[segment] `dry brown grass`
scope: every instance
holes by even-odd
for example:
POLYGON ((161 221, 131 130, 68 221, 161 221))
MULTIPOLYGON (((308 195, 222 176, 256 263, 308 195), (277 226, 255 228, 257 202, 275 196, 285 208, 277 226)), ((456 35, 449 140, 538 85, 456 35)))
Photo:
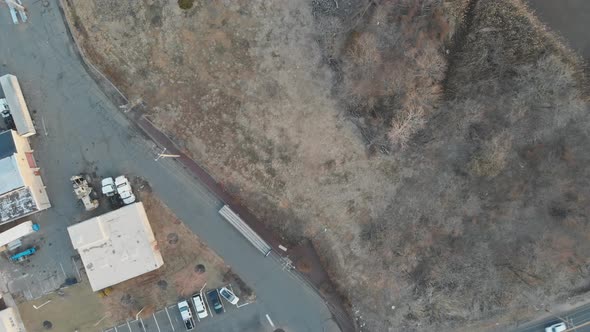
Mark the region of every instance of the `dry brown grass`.
POLYGON ((370 1, 349 2, 326 0, 309 3, 294 1, 195 2, 195 8, 183 13, 175 3, 146 5, 128 0, 98 7, 96 1, 76 1, 77 13, 87 32, 85 47, 94 49, 95 59, 134 98, 143 97, 155 122, 268 224, 292 239, 311 235, 333 277, 350 300, 359 320, 368 330, 443 330, 452 326, 477 327, 477 322, 510 321, 516 312, 532 313, 530 303, 554 303, 566 296, 583 292, 588 275, 588 226, 583 220, 588 211, 590 193, 578 180, 588 178, 588 121, 579 87, 578 61, 530 15, 518 0, 480 1, 469 18, 469 29, 456 30, 468 1, 370 1), (458 44, 447 57, 448 36, 457 33, 458 44))
POLYGON ((451 12, 438 1, 384 1, 375 3, 364 12, 362 24, 357 24, 352 30, 343 55, 335 54, 329 56, 341 56, 344 77, 339 94, 341 100, 349 110, 363 134, 367 145, 379 147, 383 153, 393 148, 404 148, 414 134, 423 128, 427 118, 432 115, 440 96, 441 84, 446 68, 446 62, 443 56, 443 45, 451 31, 449 23, 451 12))
POLYGON ((511 149, 511 138, 505 131, 497 136, 492 138, 490 141, 485 143, 480 152, 476 153, 471 161, 470 166, 472 172, 477 176, 481 176, 492 177, 498 175, 505 167, 509 153, 511 149))

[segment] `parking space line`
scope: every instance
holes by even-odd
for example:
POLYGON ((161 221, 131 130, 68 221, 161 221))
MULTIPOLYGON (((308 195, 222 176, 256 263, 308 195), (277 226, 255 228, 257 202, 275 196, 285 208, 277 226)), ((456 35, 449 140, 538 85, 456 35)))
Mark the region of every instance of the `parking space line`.
POLYGON ((32 299, 33 297, 30 287, 27 286, 27 287, 29 294, 29 298, 32 299))
POLYGON ((275 328, 275 326, 273 322, 268 314, 266 314, 266 317, 268 321, 273 328, 275 328))
POLYGON ((146 331, 145 325, 144 324, 142 318, 139 319, 139 320, 143 329, 144 332, 146 331))
POLYGON ((115 332, 118 332, 116 325, 114 328, 115 332))
POLYGON ((132 331, 129 321, 126 321, 129 331, 132 332, 132 331))
POLYGON ((64 278, 67 278, 67 276, 66 276, 64 268, 61 262, 60 261, 60 265, 64 278))
POLYGON ((153 313, 153 317, 156 324, 156 326, 159 332, 161 332, 157 319, 155 315, 155 313, 153 313))
POLYGON ((203 296, 205 300, 206 305, 209 309, 209 313, 210 311, 212 315, 210 316, 213 316, 213 311, 211 306, 209 305, 207 297, 208 297, 206 293, 205 292, 205 296, 203 296))
POLYGON ((171 318, 169 314, 168 309, 169 308, 165 307, 165 311, 169 320, 170 324, 172 328, 172 331, 175 331, 171 318))
POLYGON ((75 272, 77 272, 78 277, 78 281, 81 282, 82 280, 80 272, 78 267, 73 257, 70 259, 72 259, 73 267, 75 272))
POLYGON ((252 303, 253 302, 248 302, 238 305, 235 306, 238 308, 240 308, 248 305, 252 303))

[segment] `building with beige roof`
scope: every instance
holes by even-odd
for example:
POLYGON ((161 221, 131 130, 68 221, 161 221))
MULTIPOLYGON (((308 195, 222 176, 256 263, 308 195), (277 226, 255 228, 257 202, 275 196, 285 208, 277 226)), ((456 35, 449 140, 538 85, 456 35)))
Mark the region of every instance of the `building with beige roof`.
POLYGON ((157 269, 164 264, 162 257, 142 203, 138 202, 107 213, 68 227, 68 231, 74 248, 80 255, 93 291, 97 291, 157 269))

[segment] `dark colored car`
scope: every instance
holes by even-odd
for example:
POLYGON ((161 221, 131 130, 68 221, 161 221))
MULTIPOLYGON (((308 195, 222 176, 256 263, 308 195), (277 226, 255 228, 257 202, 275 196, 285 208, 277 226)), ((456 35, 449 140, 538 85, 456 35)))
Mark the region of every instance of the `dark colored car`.
POLYGON ((224 309, 219 295, 217 290, 216 289, 208 292, 207 295, 211 303, 210 304, 213 308, 215 312, 215 313, 220 314, 224 312, 224 309))

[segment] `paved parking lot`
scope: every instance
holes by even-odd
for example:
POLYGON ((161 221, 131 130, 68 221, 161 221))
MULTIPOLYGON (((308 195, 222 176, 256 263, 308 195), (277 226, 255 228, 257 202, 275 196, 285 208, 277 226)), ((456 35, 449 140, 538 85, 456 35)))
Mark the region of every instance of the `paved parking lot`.
POLYGON ((14 253, 33 247, 37 249, 36 253, 21 262, 11 262, 8 258, 9 253, 0 259, 0 267, 2 283, 13 295, 21 295, 28 300, 36 299, 59 288, 65 282, 66 278, 72 277, 79 278, 79 274, 74 264, 74 258, 78 254, 73 250, 66 231, 68 220, 59 216, 59 211, 50 209, 24 219, 40 224, 41 230, 22 239, 23 244, 14 253))
MULTIPOLYGON (((257 303, 248 304, 239 308, 225 302, 224 305, 226 311, 221 314, 217 314, 209 312, 209 316, 199 321, 195 320, 196 325, 195 330, 216 331, 273 331, 272 327, 266 319, 265 315, 261 313, 260 308, 257 303)), ((104 331, 107 332, 175 332, 186 331, 178 307, 174 304, 158 311, 147 317, 122 323, 104 331)))

